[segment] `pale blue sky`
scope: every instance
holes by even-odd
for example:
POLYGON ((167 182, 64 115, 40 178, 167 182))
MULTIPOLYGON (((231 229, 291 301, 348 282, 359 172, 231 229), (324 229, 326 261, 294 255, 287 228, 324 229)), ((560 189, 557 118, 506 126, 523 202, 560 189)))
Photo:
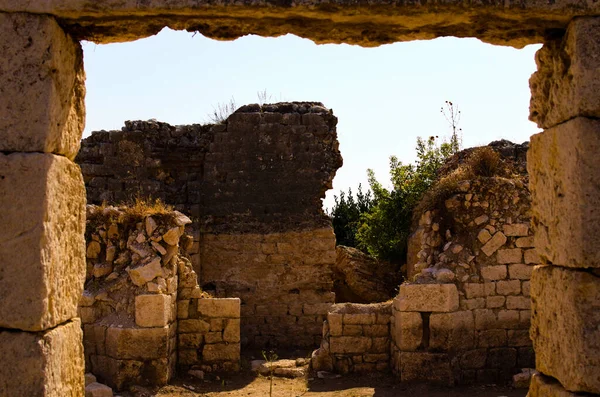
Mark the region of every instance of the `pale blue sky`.
POLYGON ((521 50, 485 44, 474 39, 443 38, 430 41, 419 41, 367 48, 345 45, 317 45, 308 40, 289 35, 277 38, 250 36, 227 42, 216 41, 188 33, 165 30, 156 36, 130 43, 103 45, 84 43, 87 80, 87 123, 84 136, 101 129, 121 129, 125 120, 146 120, 152 118, 174 124, 203 123, 216 104, 227 102, 233 97, 238 105, 257 102, 257 92, 265 90, 271 95, 272 101, 321 101, 339 118, 338 134, 344 165, 337 173, 332 191, 328 192, 324 206, 331 207, 334 193, 366 182, 366 168, 373 168, 381 181, 388 181, 388 157, 393 154, 406 162, 413 161, 416 136, 449 135, 449 126, 439 110, 446 99, 457 103, 462 113, 463 144, 468 147, 503 138, 521 143, 539 130, 528 118, 529 94, 528 79, 535 70, 534 53, 540 46, 529 46, 521 50))

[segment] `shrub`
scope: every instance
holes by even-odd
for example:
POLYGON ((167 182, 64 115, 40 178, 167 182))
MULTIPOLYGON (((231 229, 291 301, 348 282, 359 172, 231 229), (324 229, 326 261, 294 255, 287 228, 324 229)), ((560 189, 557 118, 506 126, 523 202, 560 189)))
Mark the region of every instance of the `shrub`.
POLYGON ((358 189, 355 200, 352 190, 350 188, 347 195, 341 190, 339 196, 334 196, 334 205, 329 215, 332 220, 332 223, 336 237, 336 245, 341 245, 353 247, 357 247, 356 233, 360 224, 361 215, 369 212, 373 205, 373 199, 370 191, 363 193, 360 183, 358 189))
POLYGON ((488 146, 484 146, 475 149, 468 158, 466 162, 466 165, 471 171, 474 176, 490 177, 501 173, 501 161, 499 153, 488 146))
POLYGON ((370 187, 374 196, 374 204, 371 210, 361 216, 360 225, 356 234, 358 248, 378 259, 400 264, 405 261, 407 244, 412 222, 413 211, 427 191, 437 179, 437 171, 447 158, 460 149, 453 133, 453 139, 449 142, 438 144, 434 135, 425 141, 421 138, 417 138, 417 160, 415 164, 403 164, 394 156, 390 156, 390 175, 393 189, 387 190, 378 182, 372 170, 368 170, 370 187))

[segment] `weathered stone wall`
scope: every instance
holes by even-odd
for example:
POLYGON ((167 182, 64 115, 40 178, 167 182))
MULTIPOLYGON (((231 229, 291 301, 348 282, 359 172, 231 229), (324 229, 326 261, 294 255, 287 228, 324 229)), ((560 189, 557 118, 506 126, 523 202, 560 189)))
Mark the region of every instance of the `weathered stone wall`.
POLYGON ((189 218, 180 213, 136 213, 133 209, 123 208, 88 206, 86 235, 87 245, 87 273, 85 287, 79 308, 84 330, 84 346, 87 369, 108 385, 119 390, 133 384, 165 385, 174 374, 176 361, 176 320, 178 279, 179 243, 189 218))
POLYGON ((84 365, 81 327, 77 314, 77 306, 85 276, 85 246, 83 234, 85 226, 85 193, 81 173, 72 160, 77 152, 85 118, 83 57, 81 47, 53 17, 47 15, 13 14, 0 13, 0 176, 0 341, 0 396, 80 397, 84 394, 84 365))
POLYGON ((334 303, 335 295, 332 291, 333 283, 331 266, 335 259, 335 238, 331 227, 311 230, 263 234, 204 234, 201 243, 201 261, 204 280, 213 280, 211 286, 217 297, 236 296, 242 298, 242 343, 252 347, 310 347, 319 346, 323 321, 330 306, 334 303))
POLYGON ((184 214, 164 208, 155 209, 139 205, 136 207, 106 207, 88 206, 87 239, 87 274, 85 287, 79 309, 83 325, 86 367, 102 381, 119 390, 133 384, 165 385, 174 374, 177 362, 182 369, 199 368, 205 371, 239 371, 240 349, 240 299, 213 299, 201 290, 189 260, 179 253, 191 244, 191 237, 184 235, 184 227, 191 222, 184 214))
MULTIPOLYGON (((502 156, 509 164, 499 162, 498 171, 506 176, 479 177, 458 182, 456 192, 440 202, 435 208, 422 214, 409 242, 409 283, 403 284, 394 305, 393 348, 394 368, 402 380, 434 380, 449 384, 501 382, 509 381, 522 368, 534 367, 534 353, 529 335, 530 317, 530 280, 534 265, 539 261, 530 224, 531 206, 523 155, 526 149, 502 141, 502 145, 491 144, 496 150, 505 152, 502 156), (416 370, 421 366, 429 370, 416 370)), ((463 159, 453 159, 458 165, 463 159)))
POLYGON ((201 286, 220 297, 240 297, 242 301, 242 341, 251 347, 284 346, 311 347, 319 344, 323 319, 334 300, 331 268, 335 260, 335 238, 328 219, 323 212, 321 201, 341 163, 335 127, 337 120, 328 109, 317 103, 282 103, 271 105, 251 105, 240 108, 221 125, 176 127, 156 122, 127 122, 123 131, 97 132, 82 142, 82 148, 77 160, 81 165, 90 203, 117 202, 137 196, 158 198, 191 216, 194 222, 188 230, 195 238, 188 250, 201 286))
POLYGON ((541 374, 532 381, 529 397, 538 397, 550 395, 567 397, 590 393, 600 394, 600 273, 600 251, 599 247, 600 225, 600 121, 600 92, 597 88, 600 80, 600 18, 577 18, 572 21, 567 31, 547 40, 536 56, 538 70, 530 80, 532 95, 529 117, 546 131, 532 137, 528 160, 528 167, 531 178, 535 243, 543 264, 534 269, 531 281, 532 315, 530 332, 536 353, 536 368, 541 374))
POLYGON ((320 348, 313 353, 312 360, 312 368, 317 371, 334 371, 340 374, 385 372, 389 370, 390 360, 390 323, 392 311, 392 302, 371 304, 357 304, 345 303, 333 305, 328 313, 323 328, 323 336, 320 348))

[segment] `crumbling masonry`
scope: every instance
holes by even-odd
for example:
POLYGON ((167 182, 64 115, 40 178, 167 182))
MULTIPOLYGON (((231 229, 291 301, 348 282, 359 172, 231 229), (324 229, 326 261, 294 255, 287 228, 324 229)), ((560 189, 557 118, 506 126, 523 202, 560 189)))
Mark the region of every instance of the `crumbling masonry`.
POLYGON ((84 126, 84 73, 79 39, 105 43, 137 39, 156 33, 164 26, 201 32, 207 36, 230 39, 254 32, 266 36, 293 33, 322 42, 342 42, 371 45, 441 36, 476 37, 491 43, 518 46, 536 42, 545 43, 537 56, 538 72, 531 78, 531 118, 546 131, 532 137, 528 164, 531 182, 534 240, 543 264, 533 270, 531 281, 531 334, 536 354, 536 367, 543 375, 534 377, 529 396, 573 396, 580 392, 600 395, 600 315, 597 309, 600 301, 600 251, 597 244, 600 233, 600 97, 600 3, 559 0, 548 3, 530 1, 494 3, 449 1, 442 5, 429 2, 405 3, 357 4, 301 2, 287 5, 259 0, 250 4, 226 2, 215 5, 192 0, 97 2, 62 0, 39 2, 0 0, 0 208, 0 356, 0 395, 21 396, 82 396, 84 363, 80 322, 77 317, 77 306, 85 276, 84 209, 85 195, 82 175, 73 162, 84 126))

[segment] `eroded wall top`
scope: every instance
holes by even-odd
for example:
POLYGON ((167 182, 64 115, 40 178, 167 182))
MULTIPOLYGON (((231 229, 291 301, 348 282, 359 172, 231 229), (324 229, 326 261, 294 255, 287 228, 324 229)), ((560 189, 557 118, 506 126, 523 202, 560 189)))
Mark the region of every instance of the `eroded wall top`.
POLYGON ((157 34, 163 27, 198 32, 216 39, 230 40, 249 34, 265 36, 277 36, 290 33, 321 43, 344 43, 373 46, 400 41, 427 39, 443 36, 474 37, 490 43, 517 47, 540 42, 555 29, 564 29, 573 16, 600 15, 600 3, 583 0, 559 0, 555 1, 525 0, 488 1, 484 0, 449 0, 432 2, 425 0, 376 0, 372 1, 324 0, 112 0, 101 1, 81 0, 54 0, 40 1, 0 0, 0 12, 21 12, 51 14, 57 17, 63 26, 77 38, 102 43, 129 41, 157 34))

